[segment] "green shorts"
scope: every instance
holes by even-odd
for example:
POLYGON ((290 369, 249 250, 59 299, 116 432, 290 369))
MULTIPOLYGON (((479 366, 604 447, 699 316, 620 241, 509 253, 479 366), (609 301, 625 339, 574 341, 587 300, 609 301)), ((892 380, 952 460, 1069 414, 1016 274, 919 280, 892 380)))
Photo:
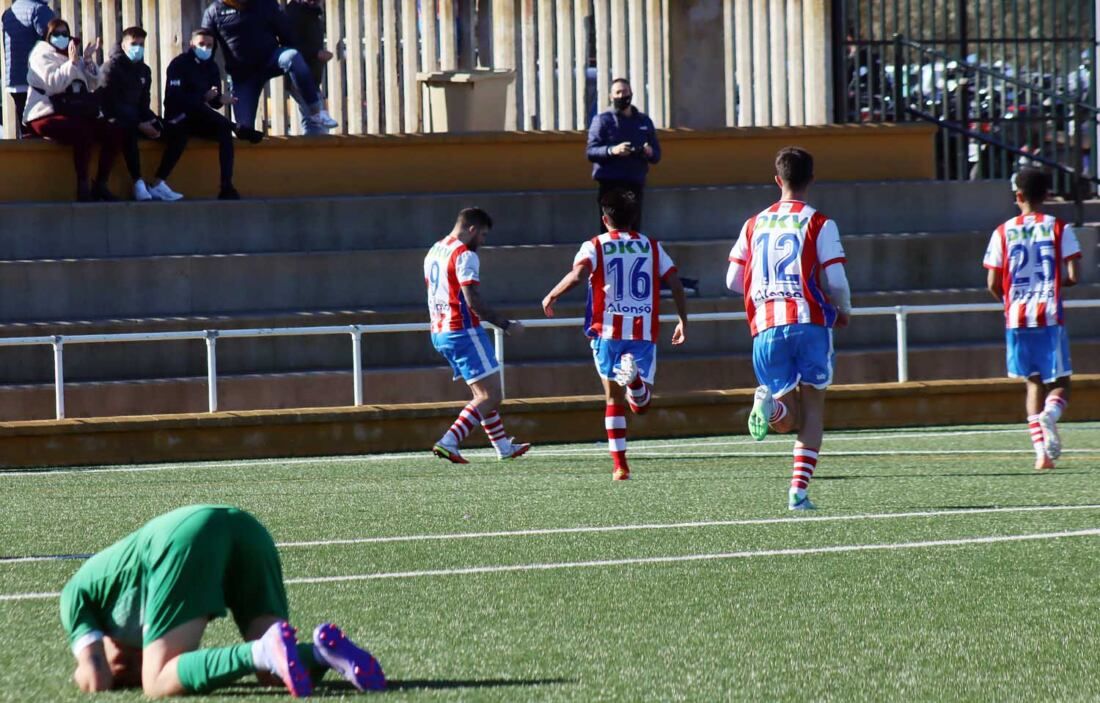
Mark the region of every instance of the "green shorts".
POLYGON ((242 636, 255 618, 266 615, 287 619, 289 614, 279 555, 273 539, 264 526, 249 513, 230 507, 204 507, 183 516, 174 526, 166 525, 152 533, 146 553, 146 574, 143 642, 145 646, 182 624, 201 617, 224 617, 229 610, 242 636))

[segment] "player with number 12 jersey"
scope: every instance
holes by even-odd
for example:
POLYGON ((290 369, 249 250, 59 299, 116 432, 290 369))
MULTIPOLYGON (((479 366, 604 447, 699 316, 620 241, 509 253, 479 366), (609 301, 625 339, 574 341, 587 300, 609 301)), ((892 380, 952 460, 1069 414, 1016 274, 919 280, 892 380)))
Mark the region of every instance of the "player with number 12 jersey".
POLYGON ((1050 470, 1062 451, 1057 424, 1068 402, 1071 367, 1068 337, 1063 326, 1062 287, 1076 285, 1081 249, 1073 228, 1056 218, 1039 211, 1049 189, 1046 175, 1035 169, 1020 169, 1013 180, 1016 201, 1021 214, 1003 223, 993 232, 983 260, 990 292, 1005 306, 1007 364, 1009 377, 1026 379, 1029 432, 1036 455, 1035 469, 1050 470))
POLYGON ((656 342, 659 332, 660 287, 663 280, 671 290, 680 320, 671 341, 678 346, 684 342, 687 319, 685 294, 673 261, 658 242, 629 228, 637 212, 636 196, 625 190, 608 192, 601 200, 604 224, 610 230, 585 242, 575 258, 572 271, 543 299, 544 312, 550 317, 554 316, 553 306, 559 297, 587 279, 589 284, 585 331, 589 338, 597 371, 603 382, 606 400, 605 423, 610 453, 614 461, 613 480, 629 480, 630 472, 626 457, 626 404, 636 415, 644 414, 649 408, 657 364, 656 342))
POLYGON ((778 432, 798 431, 788 505, 791 510, 813 510, 806 491, 816 467, 823 436, 824 392, 832 382, 834 358, 832 328, 846 326, 851 307, 849 289, 844 267, 846 259, 836 224, 805 203, 805 195, 813 179, 813 156, 801 149, 790 147, 780 150, 776 160, 776 182, 782 190, 781 200, 746 222, 730 254, 727 287, 735 293, 743 293, 749 326, 753 337, 753 366, 759 383, 749 417, 749 431, 756 440, 763 440, 770 428, 778 432))

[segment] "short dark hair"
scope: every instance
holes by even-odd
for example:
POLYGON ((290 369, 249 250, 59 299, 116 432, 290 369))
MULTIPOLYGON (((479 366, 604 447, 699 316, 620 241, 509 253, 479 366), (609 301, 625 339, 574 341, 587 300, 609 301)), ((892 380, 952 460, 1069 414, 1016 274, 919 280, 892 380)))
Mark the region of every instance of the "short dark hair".
POLYGON ((55 17, 48 22, 45 33, 43 38, 49 38, 58 28, 63 25, 71 37, 71 27, 67 21, 59 17, 55 17))
POLYGON ((1014 190, 1022 195, 1028 203, 1039 204, 1045 199, 1050 189, 1050 183, 1047 174, 1037 168, 1029 167, 1023 167, 1015 175, 1013 181, 1014 190))
POLYGON ((213 31, 209 29, 205 28, 199 28, 194 30, 191 34, 191 38, 193 39, 196 37, 205 37, 215 39, 216 37, 213 31))
POLYGON ((621 83, 630 86, 630 82, 627 78, 619 77, 613 79, 610 84, 611 88, 612 87, 617 84, 621 83))
POLYGON ((463 228, 472 226, 491 229, 493 225, 492 219, 486 211, 476 207, 471 207, 460 210, 455 223, 463 228))
POLYGON ((775 163, 776 173, 789 188, 800 189, 810 184, 814 177, 814 164, 812 155, 807 151, 799 147, 790 146, 782 149, 777 153, 775 163))
POLYGON ((607 217, 613 227, 620 229, 633 228, 638 212, 638 204, 636 195, 630 190, 619 188, 607 192, 600 199, 600 204, 603 215, 607 217))
POLYGON ((123 30, 122 35, 121 35, 123 39, 127 38, 136 39, 144 39, 147 37, 147 33, 141 26, 132 26, 123 30))

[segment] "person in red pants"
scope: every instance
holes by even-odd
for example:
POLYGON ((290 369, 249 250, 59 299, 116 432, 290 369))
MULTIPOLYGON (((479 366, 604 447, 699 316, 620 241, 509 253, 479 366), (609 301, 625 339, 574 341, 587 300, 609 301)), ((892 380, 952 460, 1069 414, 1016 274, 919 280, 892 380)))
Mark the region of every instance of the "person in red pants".
POLYGON ((123 137, 122 131, 102 118, 94 94, 100 83, 100 71, 94 60, 100 41, 91 41, 81 53, 80 42, 72 37, 68 23, 55 17, 47 26, 46 36, 36 44, 29 58, 28 84, 30 89, 23 120, 30 132, 44 138, 72 147, 77 181, 77 198, 80 202, 117 200, 108 189, 107 182, 114 162, 121 148, 123 137), (100 148, 98 167, 94 182, 89 183, 89 171, 93 147, 98 144, 100 148))

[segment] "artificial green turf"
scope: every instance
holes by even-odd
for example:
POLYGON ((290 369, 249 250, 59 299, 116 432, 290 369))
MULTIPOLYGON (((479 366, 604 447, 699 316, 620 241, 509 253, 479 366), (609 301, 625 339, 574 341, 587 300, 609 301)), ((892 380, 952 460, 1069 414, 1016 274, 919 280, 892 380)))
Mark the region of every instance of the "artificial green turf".
MULTIPOLYGON (((1100 696, 1098 667, 1100 536, 1037 541, 478 574, 428 576, 288 585, 294 619, 303 629, 332 618, 378 655, 394 685, 383 700, 1097 700, 1100 696)), ((731 437, 632 444, 633 482, 611 484, 609 461, 597 444, 539 448, 518 462, 500 463, 473 451, 474 463, 460 468, 423 456, 193 464, 139 472, 72 472, 0 476, 0 557, 94 552, 159 513, 191 502, 231 502, 255 513, 281 542, 351 538, 791 517, 784 507, 791 441, 778 437, 759 444, 731 437)), ((288 579, 516 565, 914 542, 1100 528, 1100 508, 692 527, 669 529, 282 547, 288 579)), ((999 507, 1099 504, 1100 425, 1065 425, 1066 454, 1053 474, 1034 473, 1025 427, 830 433, 812 490, 819 517, 999 507)), ((0 700, 68 700, 80 698, 68 681, 72 665, 52 599, 0 602, 0 700)), ((58 591, 79 560, 0 564, 0 594, 58 591)), ((280 694, 243 682, 220 700, 270 700, 280 694)), ((234 641, 232 625, 218 620, 207 632, 211 645, 234 641)), ((332 680, 319 694, 350 697, 348 687, 332 680)), ((120 694, 109 700, 138 700, 137 694, 120 694)))

